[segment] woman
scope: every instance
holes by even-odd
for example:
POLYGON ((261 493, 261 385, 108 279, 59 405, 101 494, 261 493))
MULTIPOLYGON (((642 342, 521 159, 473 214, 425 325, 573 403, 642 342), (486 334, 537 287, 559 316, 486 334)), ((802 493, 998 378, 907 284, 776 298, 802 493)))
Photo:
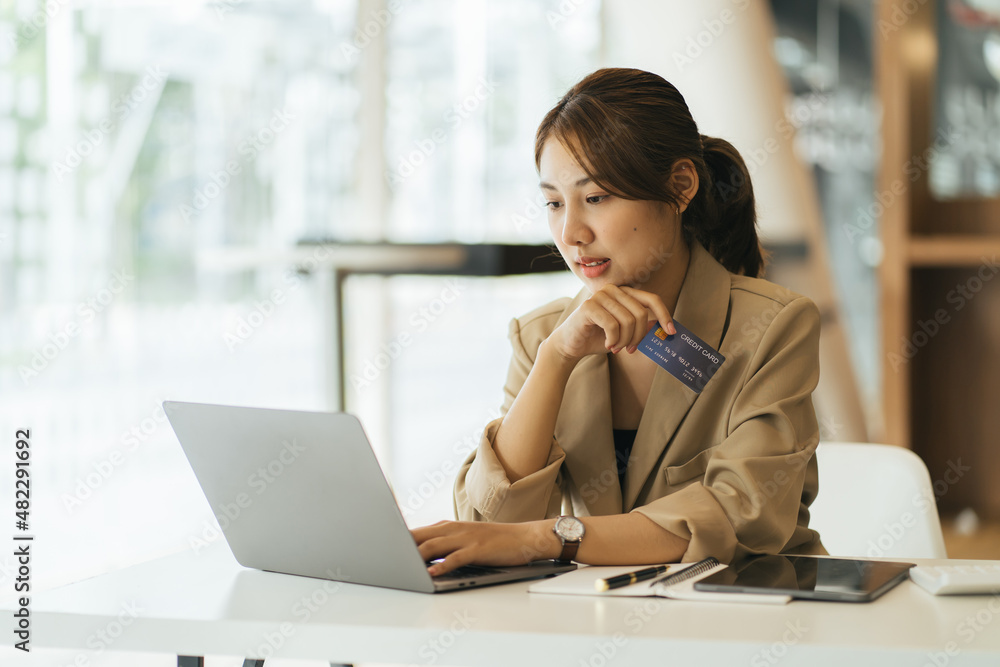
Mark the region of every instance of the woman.
POLYGON ((501 417, 487 425, 480 446, 465 462, 455 483, 456 522, 446 521, 412 531, 425 560, 444 558, 428 569, 435 576, 465 564, 512 565, 548 557, 594 564, 639 564, 695 561, 711 555, 726 563, 754 553, 825 553, 816 532, 808 528, 808 509, 818 490, 815 456, 819 429, 810 396, 818 381, 819 313, 812 301, 757 277, 765 264, 757 237, 753 191, 745 163, 729 142, 700 135, 681 94, 668 82, 649 71, 602 68, 577 83, 543 119, 536 136, 535 155, 554 243, 584 287, 574 299, 560 299, 511 322, 513 351, 501 417), (675 334, 674 317, 725 360, 704 386, 691 389, 636 348, 657 321, 667 334, 675 334))

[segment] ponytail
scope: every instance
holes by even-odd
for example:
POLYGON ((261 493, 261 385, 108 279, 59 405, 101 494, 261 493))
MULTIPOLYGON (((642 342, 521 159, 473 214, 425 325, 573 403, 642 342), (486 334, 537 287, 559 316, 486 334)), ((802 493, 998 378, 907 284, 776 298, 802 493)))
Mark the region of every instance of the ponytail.
POLYGON ((693 159, 699 176, 699 190, 684 213, 682 225, 686 240, 696 239, 730 272, 756 277, 763 274, 766 259, 757 234, 755 200, 748 168, 737 150, 727 140, 699 135, 703 150, 703 160, 693 159))
POLYGON ((590 178, 601 187, 624 199, 667 202, 673 208, 682 203, 666 182, 678 160, 687 159, 693 163, 699 178, 699 190, 682 215, 682 229, 686 243, 698 240, 728 271, 758 278, 763 273, 765 258, 757 236, 754 196, 748 168, 736 149, 726 140, 701 135, 682 95, 672 84, 656 74, 636 69, 608 68, 595 71, 573 86, 545 116, 537 131, 535 145, 536 168, 539 164, 544 143, 552 136, 564 142, 590 178))

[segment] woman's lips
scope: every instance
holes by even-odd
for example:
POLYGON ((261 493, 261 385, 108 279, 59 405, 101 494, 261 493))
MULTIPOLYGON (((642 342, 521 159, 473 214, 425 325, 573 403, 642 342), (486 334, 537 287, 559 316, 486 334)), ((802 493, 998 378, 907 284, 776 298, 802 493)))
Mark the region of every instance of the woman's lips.
POLYGON ((610 266, 611 260, 607 258, 582 257, 577 260, 582 272, 586 278, 594 278, 599 276, 605 272, 610 266))

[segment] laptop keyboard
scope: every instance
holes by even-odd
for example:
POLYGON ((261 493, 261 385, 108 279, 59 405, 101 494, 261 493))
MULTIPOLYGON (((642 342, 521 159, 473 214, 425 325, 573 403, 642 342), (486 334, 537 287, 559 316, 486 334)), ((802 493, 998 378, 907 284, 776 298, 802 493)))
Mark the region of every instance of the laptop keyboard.
POLYGON ((441 575, 434 576, 432 580, 439 581, 445 581, 465 579, 486 575, 502 573, 505 570, 490 567, 471 565, 466 565, 441 575))

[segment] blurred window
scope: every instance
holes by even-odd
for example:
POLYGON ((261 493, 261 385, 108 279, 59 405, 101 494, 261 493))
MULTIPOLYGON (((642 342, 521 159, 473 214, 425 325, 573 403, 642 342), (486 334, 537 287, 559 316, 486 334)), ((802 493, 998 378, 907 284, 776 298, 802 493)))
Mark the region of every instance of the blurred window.
MULTIPOLYGON (((219 539, 218 530, 158 404, 167 399, 306 409, 329 408, 324 360, 330 352, 331 280, 321 271, 298 272, 286 256, 301 239, 538 243, 547 239, 533 164, 533 134, 540 118, 574 80, 595 67, 600 49, 599 2, 501 0, 128 2, 96 1, 82 4, 23 2, 0 4, 0 387, 4 433, 31 427, 35 446, 34 530, 54 546, 38 556, 37 570, 56 581, 184 546, 195 548, 219 539), (361 165, 382 164, 382 180, 372 186, 361 165), (365 127, 372 118, 384 118, 372 142, 365 127)), ((415 523, 450 516, 450 485, 469 444, 497 406, 510 349, 504 333, 510 317, 577 288, 568 275, 454 282, 443 277, 349 278, 345 304, 350 373, 405 332, 413 336, 369 387, 355 387, 347 402, 367 423, 402 503, 415 523), (437 303, 449 288, 457 295, 442 312, 437 303)))

